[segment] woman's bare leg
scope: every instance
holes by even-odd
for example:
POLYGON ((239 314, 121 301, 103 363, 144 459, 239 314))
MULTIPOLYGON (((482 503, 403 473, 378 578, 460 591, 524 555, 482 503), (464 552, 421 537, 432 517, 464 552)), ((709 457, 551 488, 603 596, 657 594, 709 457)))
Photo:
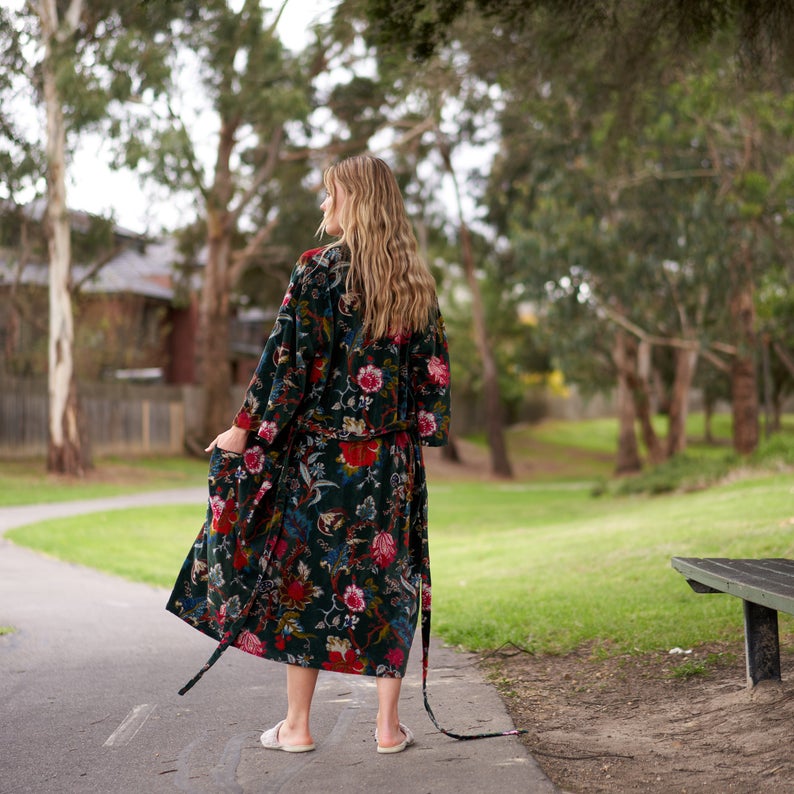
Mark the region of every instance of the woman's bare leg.
POLYGON ((378 744, 382 747, 390 747, 397 746, 407 738, 399 728, 399 718, 398 709, 402 678, 391 678, 379 677, 376 679, 379 707, 377 718, 378 744))
POLYGON ((311 668, 306 668, 295 665, 287 665, 287 692, 288 708, 285 720, 279 731, 278 739, 282 744, 291 745, 308 745, 313 743, 309 723, 311 706, 319 670, 311 668))

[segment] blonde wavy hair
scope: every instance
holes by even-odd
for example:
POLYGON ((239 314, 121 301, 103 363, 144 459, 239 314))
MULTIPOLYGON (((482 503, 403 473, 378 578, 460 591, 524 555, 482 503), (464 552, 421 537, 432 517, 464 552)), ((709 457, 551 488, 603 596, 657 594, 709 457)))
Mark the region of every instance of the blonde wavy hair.
MULTIPOLYGON (((349 297, 358 301, 366 331, 372 339, 423 330, 434 319, 436 308, 435 280, 418 252, 418 244, 407 215, 402 195, 393 172, 382 159, 369 155, 360 155, 345 159, 331 166, 324 172, 323 181, 331 201, 330 212, 334 209, 333 203, 337 185, 344 190, 346 197, 337 218, 343 234, 327 248, 344 245, 351 253, 346 288, 349 297)), ((325 221, 318 231, 325 233, 325 221)))

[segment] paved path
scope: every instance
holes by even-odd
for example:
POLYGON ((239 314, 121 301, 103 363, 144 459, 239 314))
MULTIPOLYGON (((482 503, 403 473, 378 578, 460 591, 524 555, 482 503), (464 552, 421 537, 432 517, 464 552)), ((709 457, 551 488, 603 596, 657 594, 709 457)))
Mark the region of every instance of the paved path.
MULTIPOLYGON (((283 666, 230 649, 212 670, 183 698, 176 691, 204 662, 215 644, 164 610, 167 591, 127 581, 30 552, 0 537, 0 625, 13 625, 17 632, 0 638, 0 794, 96 792, 103 794, 155 794, 162 792, 265 794, 280 792, 385 794, 410 791, 420 794, 553 793, 557 791, 519 740, 513 737, 460 743, 436 732, 423 710, 419 653, 414 649, 403 689, 401 717, 416 732, 416 745, 400 755, 378 756, 372 734, 377 704, 374 682, 368 678, 321 673, 312 716, 317 752, 296 755, 266 751, 258 745, 258 734, 282 718, 285 707, 283 666)), ((436 716, 453 731, 479 732, 513 727, 496 691, 482 679, 471 658, 435 644, 431 651, 429 689, 436 716)), ((0 531, 44 519, 95 512, 141 505, 141 495, 101 500, 0 509, 0 531)), ((204 488, 145 495, 146 503, 196 503, 199 525, 203 515, 204 488)))

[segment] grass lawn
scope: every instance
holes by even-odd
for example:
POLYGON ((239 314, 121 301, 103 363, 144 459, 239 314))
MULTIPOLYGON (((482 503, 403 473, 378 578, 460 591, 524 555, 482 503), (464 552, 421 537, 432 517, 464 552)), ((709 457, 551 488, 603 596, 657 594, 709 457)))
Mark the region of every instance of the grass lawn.
POLYGON ((207 460, 180 457, 176 458, 134 458, 126 459, 110 458, 97 461, 95 470, 82 480, 47 474, 44 460, 0 460, 0 507, 98 498, 149 490, 188 487, 202 483, 206 475, 207 460))
MULTIPOLYGON (((430 521, 434 631, 448 642, 474 650, 492 649, 510 641, 535 652, 563 653, 587 643, 600 653, 642 652, 740 637, 742 632, 742 602, 724 595, 696 595, 670 566, 671 556, 794 556, 794 489, 789 471, 747 472, 711 489, 687 493, 593 497, 592 481, 573 481, 563 475, 558 481, 470 482, 430 482, 430 521)), ((204 504, 123 510, 51 521, 10 531, 7 536, 16 542, 61 558, 162 587, 170 587, 204 517, 204 504)), ((156 486, 196 485, 203 481, 206 463, 201 461, 112 462, 107 482, 78 487, 56 483, 47 487, 46 500, 92 496, 156 486)), ((511 449, 531 454, 533 438, 542 443, 545 455, 551 443, 563 449, 602 451, 614 442, 615 424, 600 420, 581 423, 549 423, 512 434, 511 449)), ((31 502, 42 482, 38 473, 29 484, 22 471, 12 472, 1 466, 0 481, 5 498, 31 502), (20 485, 10 496, 7 485, 12 480, 20 485)), ((793 621, 781 614, 781 632, 794 630, 793 621)), ((597 464, 593 475, 602 476, 597 464)))

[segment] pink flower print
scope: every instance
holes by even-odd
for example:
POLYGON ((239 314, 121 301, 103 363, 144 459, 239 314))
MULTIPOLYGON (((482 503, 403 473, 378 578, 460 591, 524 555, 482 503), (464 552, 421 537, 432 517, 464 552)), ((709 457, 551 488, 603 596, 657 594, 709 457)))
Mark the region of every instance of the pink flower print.
POLYGON ((366 365, 358 373, 356 381, 361 389, 368 394, 379 392, 383 387, 383 375, 380 369, 372 365, 366 365))
POLYGON ((277 433, 278 429, 276 423, 272 421, 264 421, 261 425, 258 431, 258 436, 265 440, 268 443, 272 443, 277 433))
POLYGON ((372 558, 378 567, 385 568, 394 561, 397 553, 395 541, 391 535, 386 531, 382 531, 375 535, 371 545, 371 552, 372 558))
POLYGON ((431 381, 435 384, 445 386, 449 384, 450 380, 450 373, 447 364, 440 358, 436 356, 432 356, 428 362, 428 373, 431 381))
POLYGON ((417 418, 420 436, 425 437, 434 435, 437 430, 437 422, 435 417, 433 414, 426 411, 420 410, 417 415, 417 418))
POLYGON ((248 630, 243 630, 237 639, 234 644, 243 651, 258 656, 263 656, 263 644, 256 636, 248 630))
POLYGON ((244 462, 247 470, 253 474, 258 474, 262 471, 264 462, 264 452, 258 445, 247 449, 244 453, 244 462))
POLYGON ((366 604, 364 591, 358 586, 351 584, 346 589, 343 595, 343 600, 345 604, 350 611, 355 613, 362 612, 366 609, 366 604))

